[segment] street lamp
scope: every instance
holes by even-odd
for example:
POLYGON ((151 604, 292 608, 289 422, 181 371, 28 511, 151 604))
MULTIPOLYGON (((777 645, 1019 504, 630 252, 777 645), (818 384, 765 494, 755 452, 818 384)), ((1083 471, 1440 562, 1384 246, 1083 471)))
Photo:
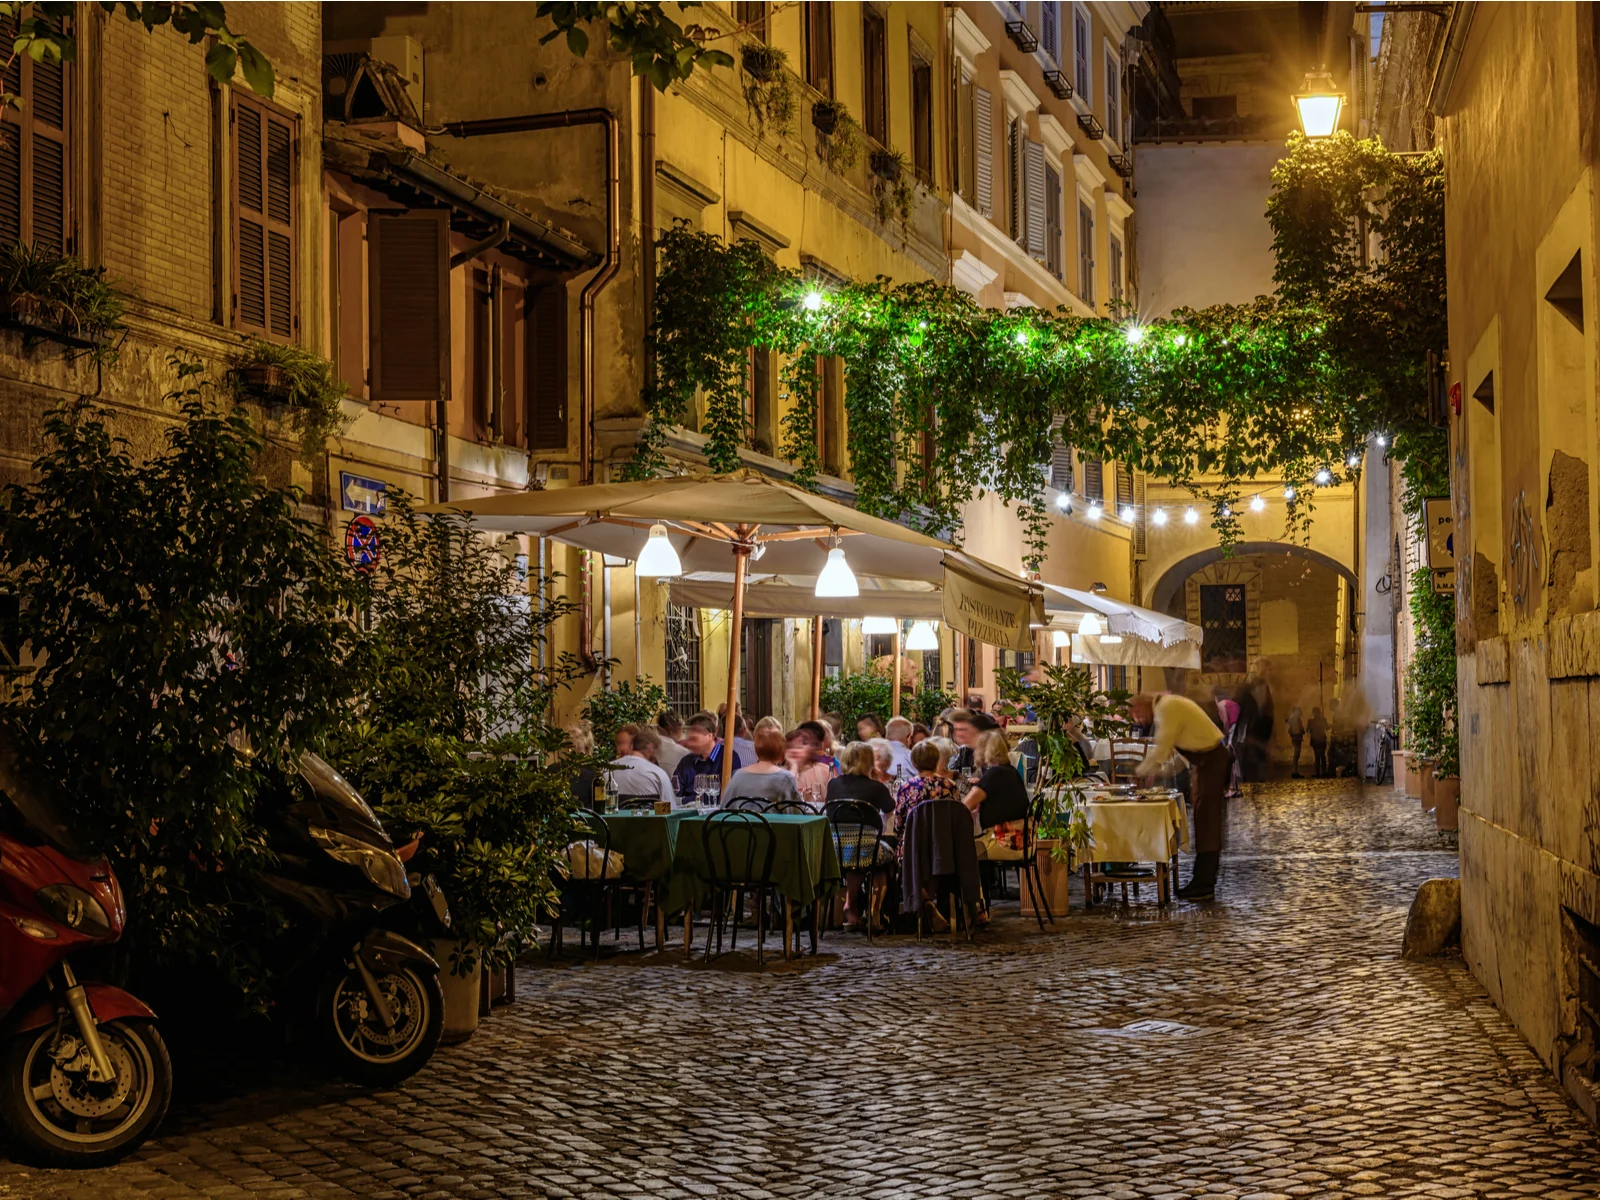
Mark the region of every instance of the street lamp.
POLYGON ((1330 137, 1338 128, 1345 96, 1335 85, 1332 75, 1323 68, 1307 73, 1303 85, 1303 91, 1291 97, 1297 109, 1302 129, 1307 138, 1318 139, 1330 137))

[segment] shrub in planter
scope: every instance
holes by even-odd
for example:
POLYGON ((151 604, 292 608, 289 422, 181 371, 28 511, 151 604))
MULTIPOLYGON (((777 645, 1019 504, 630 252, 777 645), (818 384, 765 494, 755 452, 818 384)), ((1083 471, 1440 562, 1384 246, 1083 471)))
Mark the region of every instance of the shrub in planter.
POLYGON ((876 218, 884 223, 897 216, 902 224, 909 220, 914 195, 905 158, 899 152, 880 148, 873 151, 869 163, 872 175, 871 186, 876 218))
POLYGON ((769 126, 780 136, 787 135, 791 129, 797 102, 794 87, 787 68, 787 56, 784 51, 763 43, 752 43, 741 47, 740 59, 745 78, 744 94, 749 114, 756 124, 758 131, 764 134, 769 126))
POLYGON ((72 344, 82 343, 93 360, 108 366, 116 360, 117 352, 111 341, 123 330, 124 296, 106 281, 104 267, 87 268, 76 259, 46 247, 18 243, 0 247, 0 305, 8 317, 42 334, 73 339, 72 344))
POLYGON ((823 712, 836 715, 842 719, 845 736, 853 740, 856 725, 862 717, 872 715, 885 722, 890 716, 892 693, 890 680, 881 673, 869 671, 843 673, 823 679, 820 695, 820 705, 823 712))
POLYGON ((667 706, 666 688, 647 679, 642 678, 636 681, 624 681, 594 692, 585 703, 582 714, 592 727, 597 754, 610 755, 617 731, 627 724, 652 724, 667 706))
POLYGON ((854 167, 858 161, 864 144, 860 127, 843 103, 825 98, 817 101, 812 107, 812 122, 819 135, 819 152, 824 165, 836 174, 842 174, 854 167))
POLYGON ((289 406, 293 425, 300 437, 300 457, 311 466, 325 449, 328 438, 342 431, 346 423, 340 402, 348 395, 348 386, 336 376, 332 363, 300 347, 252 339, 233 357, 227 383, 236 399, 289 406))

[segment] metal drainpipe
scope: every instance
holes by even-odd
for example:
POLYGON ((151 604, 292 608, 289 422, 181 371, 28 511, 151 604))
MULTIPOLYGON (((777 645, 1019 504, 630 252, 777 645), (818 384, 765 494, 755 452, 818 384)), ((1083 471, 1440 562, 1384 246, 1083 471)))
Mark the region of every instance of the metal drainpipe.
MULTIPOLYGON (((640 139, 641 161, 639 178, 641 242, 643 252, 641 266, 644 318, 647 326, 653 317, 656 276, 656 249, 655 184, 656 160, 656 93, 654 85, 642 75, 638 80, 640 91, 640 139)), ((647 357, 646 370, 648 375, 652 365, 647 357)))
POLYGON ((604 108, 594 107, 553 112, 443 123, 442 130, 450 136, 464 138, 596 125, 604 127, 606 139, 607 245, 604 262, 580 292, 580 439, 581 483, 593 483, 594 405, 594 363, 595 357, 594 298, 618 273, 620 262, 620 172, 619 123, 615 114, 604 108))
POLYGON ((502 268, 496 263, 491 269, 489 301, 490 338, 488 399, 489 403, 488 423, 491 436, 497 440, 503 440, 503 412, 502 315, 503 289, 502 268))

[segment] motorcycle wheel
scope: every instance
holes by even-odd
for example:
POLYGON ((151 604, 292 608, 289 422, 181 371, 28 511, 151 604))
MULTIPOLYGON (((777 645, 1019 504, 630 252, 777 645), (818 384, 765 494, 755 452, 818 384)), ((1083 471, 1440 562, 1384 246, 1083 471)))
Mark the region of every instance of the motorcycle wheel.
POLYGON ((339 1074, 355 1082, 389 1086, 409 1078, 427 1063, 437 1046, 442 1032, 444 1009, 443 993, 436 974, 405 967, 374 974, 395 1019, 394 1029, 386 1029, 371 1004, 359 972, 343 964, 324 981, 318 1006, 319 1024, 339 1074))
POLYGON ((112 1020, 98 1026, 117 1079, 101 1084, 87 1079, 88 1053, 71 1023, 53 1024, 8 1039, 0 1048, 0 1116, 24 1151, 42 1164, 72 1168, 102 1166, 118 1160, 144 1142, 165 1117, 172 1093, 172 1068, 165 1044, 153 1022, 112 1020))

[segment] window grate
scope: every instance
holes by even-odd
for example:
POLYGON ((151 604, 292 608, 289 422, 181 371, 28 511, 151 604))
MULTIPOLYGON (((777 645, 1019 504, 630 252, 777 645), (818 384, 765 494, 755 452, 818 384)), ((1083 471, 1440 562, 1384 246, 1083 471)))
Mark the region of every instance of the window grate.
POLYGON ((666 688, 669 705, 674 712, 685 719, 701 709, 701 642, 697 609, 669 604, 666 626, 666 688))

